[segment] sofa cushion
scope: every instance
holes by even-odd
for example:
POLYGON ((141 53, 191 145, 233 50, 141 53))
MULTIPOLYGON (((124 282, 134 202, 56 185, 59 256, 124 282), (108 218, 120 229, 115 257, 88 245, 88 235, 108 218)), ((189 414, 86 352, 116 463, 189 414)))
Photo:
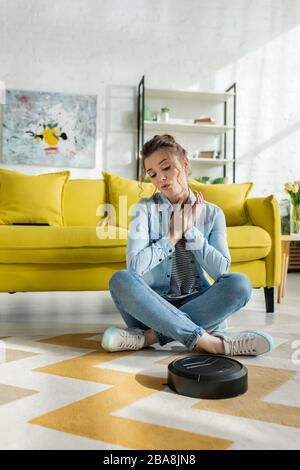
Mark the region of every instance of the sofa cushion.
POLYGON ((45 263, 49 264, 66 263, 95 263, 99 264, 106 263, 124 262, 126 259, 126 246, 128 233, 126 229, 111 226, 114 236, 113 238, 101 239, 97 236, 95 227, 83 227, 78 226, 74 227, 30 226, 8 226, 4 225, 0 227, 0 263, 45 263))
POLYGON ((37 175, 33 176, 5 169, 0 169, 0 224, 22 224, 26 223, 35 224, 48 224, 54 226, 59 226, 63 225, 63 202, 64 186, 71 172, 67 171, 37 175))
POLYGON ((205 200, 215 204, 223 210, 226 220, 226 226, 236 226, 245 224, 249 222, 246 210, 245 209, 245 202, 249 192, 252 189, 253 183, 222 184, 203 184, 193 180, 189 180, 189 185, 192 190, 201 192, 205 200))
POLYGON ((104 180, 82 179, 72 179, 66 182, 64 193, 64 200, 63 204, 64 212, 64 224, 67 226, 96 226, 104 217, 104 215, 97 215, 97 210, 101 205, 106 203, 106 188, 104 180))
POLYGON ((232 263, 256 260, 265 258, 271 250, 272 243, 270 235, 263 229, 257 226, 245 225, 244 226, 230 227, 227 228, 227 240, 230 251, 232 263))
MULTIPOLYGON (((189 187, 194 191, 202 192, 204 199, 217 205, 224 211, 227 226, 236 226, 245 224, 249 222, 245 206, 245 202, 249 192, 254 184, 252 183, 224 184, 201 184, 194 180, 188 180, 189 187)), ((107 201, 115 207, 116 215, 116 224, 121 227, 128 228, 130 217, 129 209, 131 205, 136 203, 141 197, 149 197, 156 192, 155 186, 151 183, 142 183, 106 172, 102 172, 107 186, 107 201), (127 217, 124 210, 120 206, 120 196, 127 196, 127 217)))
MULTIPOLYGON (((127 229, 130 221, 130 212, 129 210, 132 205, 138 202, 140 198, 146 197, 150 197, 156 190, 155 186, 151 183, 141 183, 138 181, 111 174, 104 171, 102 172, 107 186, 107 201, 115 208, 116 216, 116 225, 127 229), (126 196, 121 203, 120 196, 126 196), (124 203, 124 207, 120 205, 124 203)), ((112 219, 109 220, 113 223, 112 219)))
MULTIPOLYGON (((112 230, 112 237, 104 239, 98 238, 95 227, 62 227, 20 226, 4 226, 0 227, 0 263, 48 263, 52 264, 63 263, 106 263, 125 262, 128 231, 120 227, 107 226, 112 230)), ((227 236, 232 262, 243 262, 262 259, 267 256, 271 248, 271 240, 269 234, 264 230, 258 227, 246 226, 227 227, 227 236)))

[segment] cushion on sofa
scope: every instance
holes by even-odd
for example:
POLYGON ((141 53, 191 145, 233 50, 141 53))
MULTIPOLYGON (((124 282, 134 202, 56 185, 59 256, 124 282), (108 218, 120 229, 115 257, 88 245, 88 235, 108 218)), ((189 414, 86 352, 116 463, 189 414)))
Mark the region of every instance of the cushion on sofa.
POLYGON ((101 205, 106 203, 106 188, 105 181, 100 179, 96 180, 90 179, 72 179, 67 181, 64 191, 64 199, 63 203, 64 217, 64 224, 67 226, 95 226, 104 218, 104 214, 96 216, 97 210, 101 205))
POLYGON ((205 200, 215 204, 223 210, 226 220, 226 226, 236 226, 245 224, 249 222, 246 210, 245 209, 245 202, 249 192, 252 189, 253 183, 218 184, 206 184, 200 183, 194 180, 189 180, 189 185, 192 190, 201 192, 205 200))
MULTIPOLYGON (((87 226, 60 227, 20 226, 0 226, 0 263, 99 263, 125 262, 128 231, 121 227, 106 226, 106 228, 112 230, 112 236, 102 239, 97 234, 95 227, 87 226)), ((271 240, 269 235, 264 229, 254 226, 227 227, 227 239, 231 254, 232 262, 244 262, 266 258, 271 248, 271 240)))
POLYGON ((47 224, 55 226, 60 226, 64 224, 62 206, 65 182, 69 179, 70 172, 66 171, 44 174, 33 176, 5 169, 0 169, 0 224, 12 224, 16 223, 47 224))
POLYGON ((250 261, 265 258, 271 250, 272 244, 271 238, 267 231, 259 227, 250 225, 243 225, 245 226, 227 227, 227 240, 230 251, 232 263, 250 261))
MULTIPOLYGON (((252 189, 253 183, 221 184, 203 184, 193 180, 189 180, 189 186, 192 190, 201 192, 206 200, 215 204, 221 208, 224 212, 227 226, 236 226, 250 223, 245 207, 245 202, 249 192, 252 189)), ((130 216, 129 209, 131 205, 136 203, 141 197, 149 197, 156 192, 155 186, 151 183, 139 183, 138 181, 111 174, 107 172, 102 172, 107 186, 107 196, 108 202, 114 206, 116 211, 116 221, 117 225, 127 228, 130 221, 130 216), (119 196, 127 196, 127 218, 124 210, 120 206, 119 196)))
POLYGON ((141 183, 138 181, 111 174, 104 171, 102 172, 107 186, 107 201, 115 208, 116 216, 116 225, 124 228, 128 228, 130 220, 130 207, 134 204, 138 202, 140 198, 152 196, 156 190, 155 186, 151 183, 141 183), (120 196, 125 196, 121 203, 120 196))
POLYGON ((0 226, 0 263, 16 263, 20 264, 29 263, 53 264, 64 263, 94 263, 98 264, 120 262, 124 262, 126 258, 127 230, 119 227, 111 227, 115 236, 110 238, 101 239, 97 236, 95 227, 79 226, 72 227, 24 226, 10 226, 0 226))

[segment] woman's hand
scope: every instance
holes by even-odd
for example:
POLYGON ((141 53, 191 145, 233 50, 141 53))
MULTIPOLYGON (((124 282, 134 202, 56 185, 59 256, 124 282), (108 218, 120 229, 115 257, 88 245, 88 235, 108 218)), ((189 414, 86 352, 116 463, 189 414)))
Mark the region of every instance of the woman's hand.
POLYGON ((170 230, 169 237, 171 241, 175 244, 181 239, 183 234, 189 229, 194 226, 197 215, 203 204, 204 199, 201 193, 195 192, 196 200, 193 205, 189 204, 186 204, 182 207, 181 203, 176 204, 170 221, 170 230))
POLYGON ((204 199, 202 193, 196 192, 195 191, 196 200, 193 205, 189 204, 186 205, 183 210, 183 234, 188 230, 194 226, 197 216, 200 212, 203 206, 204 199))
POLYGON ((182 238, 183 228, 183 222, 182 224, 183 216, 183 211, 181 205, 182 204, 175 204, 173 210, 170 221, 170 228, 169 237, 171 241, 175 244, 182 238))

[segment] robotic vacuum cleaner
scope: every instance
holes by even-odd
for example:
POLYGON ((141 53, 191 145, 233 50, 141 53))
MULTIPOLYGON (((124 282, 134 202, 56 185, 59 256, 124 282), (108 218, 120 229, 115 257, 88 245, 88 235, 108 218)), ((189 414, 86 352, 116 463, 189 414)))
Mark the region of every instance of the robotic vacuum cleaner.
POLYGON ((228 357, 213 355, 194 355, 175 360, 168 365, 168 386, 176 393, 190 397, 204 399, 218 399, 231 398, 245 393, 248 388, 248 373, 247 368, 237 361, 228 357))

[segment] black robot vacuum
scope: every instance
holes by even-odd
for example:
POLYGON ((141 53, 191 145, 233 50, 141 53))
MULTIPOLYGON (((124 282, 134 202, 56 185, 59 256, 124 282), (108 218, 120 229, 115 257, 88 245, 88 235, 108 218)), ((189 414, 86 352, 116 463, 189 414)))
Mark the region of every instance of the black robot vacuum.
POLYGON ((175 360, 168 365, 168 386, 174 391, 179 394, 194 398, 209 399, 218 399, 231 398, 245 393, 248 388, 248 372, 246 367, 237 361, 228 357, 213 355, 194 355, 175 360))

